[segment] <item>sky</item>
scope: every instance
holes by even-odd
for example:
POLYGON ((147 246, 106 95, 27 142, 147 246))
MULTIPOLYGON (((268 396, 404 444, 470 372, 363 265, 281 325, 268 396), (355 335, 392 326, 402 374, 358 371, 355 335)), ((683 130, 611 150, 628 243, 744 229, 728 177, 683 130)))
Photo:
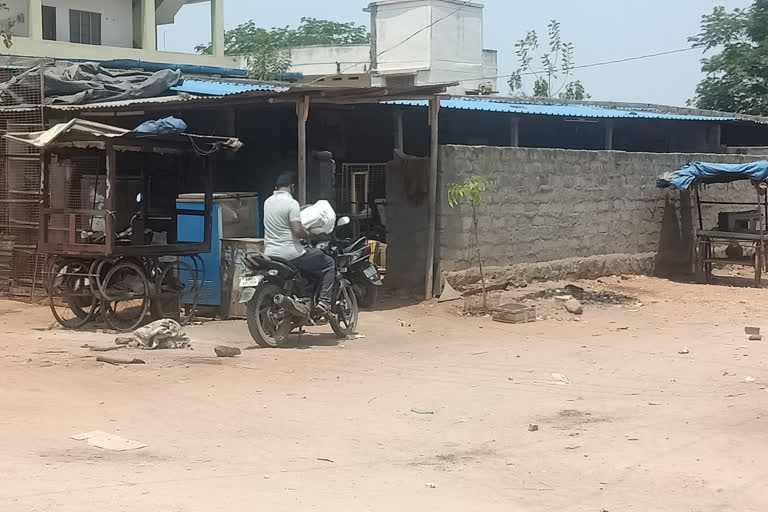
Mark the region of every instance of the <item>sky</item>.
MULTIPOLYGON (((533 28, 542 36, 550 19, 560 20, 563 39, 574 43, 576 65, 582 65, 681 49, 689 47, 687 38, 698 33, 702 14, 710 13, 715 5, 722 5, 729 9, 749 6, 753 0, 647 0, 640 2, 621 0, 540 0, 536 2, 524 2, 516 0, 484 0, 484 47, 499 50, 499 74, 506 74, 518 68, 513 44, 533 28)), ((684 105, 694 94, 696 85, 702 77, 700 70, 701 51, 696 50, 672 55, 575 71, 575 77, 583 82, 587 90, 595 100, 684 105)), ((284 0, 277 2, 262 0, 224 0, 225 29, 252 19, 261 27, 297 25, 302 16, 369 24, 369 14, 362 11, 368 2, 359 0, 284 0)), ((162 50, 192 52, 195 45, 210 41, 210 8, 207 3, 186 5, 179 13, 174 24, 158 28, 158 48, 162 50)), ((499 79, 499 90, 504 93, 508 92, 504 79, 499 79)))

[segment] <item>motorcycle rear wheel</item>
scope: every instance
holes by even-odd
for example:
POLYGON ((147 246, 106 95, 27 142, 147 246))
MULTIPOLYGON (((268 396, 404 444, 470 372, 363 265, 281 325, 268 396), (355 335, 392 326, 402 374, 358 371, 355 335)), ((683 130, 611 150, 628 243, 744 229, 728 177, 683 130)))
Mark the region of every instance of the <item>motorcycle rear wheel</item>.
POLYGON ((247 304, 247 323, 249 331, 253 339, 262 348, 280 348, 288 345, 290 330, 284 328, 283 323, 292 321, 287 312, 282 308, 274 304, 274 297, 284 292, 281 288, 272 284, 263 284, 257 290, 255 295, 247 304))
POLYGON ((354 335, 356 332, 359 314, 359 307, 356 295, 351 287, 345 283, 342 283, 338 303, 334 311, 335 315, 330 318, 330 324, 335 334, 340 338, 347 338, 354 335))

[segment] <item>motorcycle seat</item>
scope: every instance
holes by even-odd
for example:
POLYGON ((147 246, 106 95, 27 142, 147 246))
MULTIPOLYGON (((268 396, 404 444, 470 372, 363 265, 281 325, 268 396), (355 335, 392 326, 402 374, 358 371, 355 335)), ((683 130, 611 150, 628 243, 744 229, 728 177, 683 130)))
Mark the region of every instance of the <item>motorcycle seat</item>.
POLYGON ((282 258, 276 257, 270 257, 269 260, 273 262, 279 263, 288 267, 298 272, 298 268, 290 261, 282 258))
POLYGON ((299 271, 290 261, 281 258, 275 257, 270 258, 263 254, 259 253, 247 253, 245 259, 247 264, 252 267, 258 269, 276 270, 290 275, 299 271))

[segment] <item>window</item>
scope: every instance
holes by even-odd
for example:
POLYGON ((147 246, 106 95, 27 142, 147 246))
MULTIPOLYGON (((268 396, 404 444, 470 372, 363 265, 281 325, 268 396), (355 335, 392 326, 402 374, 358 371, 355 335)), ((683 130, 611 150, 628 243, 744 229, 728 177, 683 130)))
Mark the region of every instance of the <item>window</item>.
POLYGON ((56 7, 48 6, 43 5, 42 8, 43 40, 57 40, 56 19, 56 7))
POLYGON ((97 13, 70 9, 70 41, 74 43, 101 45, 101 13, 97 13))

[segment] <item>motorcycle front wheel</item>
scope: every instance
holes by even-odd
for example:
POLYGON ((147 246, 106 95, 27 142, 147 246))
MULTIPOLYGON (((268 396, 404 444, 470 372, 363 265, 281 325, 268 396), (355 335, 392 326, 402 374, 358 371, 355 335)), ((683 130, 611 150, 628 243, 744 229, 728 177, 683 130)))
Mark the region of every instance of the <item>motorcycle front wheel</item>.
POLYGON ((330 322, 332 328, 335 334, 340 338, 347 338, 355 334, 357 328, 359 312, 359 307, 356 295, 352 289, 347 283, 342 282, 338 302, 334 311, 335 315, 331 317, 330 322))
POLYGON ((292 322, 290 316, 285 310, 274 303, 274 296, 283 293, 282 289, 272 284, 264 284, 257 289, 253 298, 247 304, 247 323, 249 331, 253 339, 262 348, 279 348, 287 345, 291 329, 286 329, 285 322, 292 322))

